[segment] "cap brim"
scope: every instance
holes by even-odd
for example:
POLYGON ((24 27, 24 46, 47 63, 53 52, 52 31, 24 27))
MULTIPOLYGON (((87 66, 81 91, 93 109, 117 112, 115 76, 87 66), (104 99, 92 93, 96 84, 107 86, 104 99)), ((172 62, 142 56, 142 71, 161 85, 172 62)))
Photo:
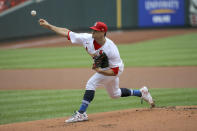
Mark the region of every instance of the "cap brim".
POLYGON ((102 31, 94 26, 93 26, 91 27, 90 28, 97 31, 102 31))

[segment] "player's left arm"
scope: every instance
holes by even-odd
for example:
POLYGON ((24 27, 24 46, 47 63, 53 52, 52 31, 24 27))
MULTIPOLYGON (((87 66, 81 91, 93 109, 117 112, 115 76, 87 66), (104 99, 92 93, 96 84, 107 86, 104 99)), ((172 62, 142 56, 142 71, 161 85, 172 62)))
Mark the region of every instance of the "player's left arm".
POLYGON ((104 70, 103 70, 100 68, 95 68, 94 70, 99 73, 107 76, 116 76, 116 75, 112 69, 104 70))

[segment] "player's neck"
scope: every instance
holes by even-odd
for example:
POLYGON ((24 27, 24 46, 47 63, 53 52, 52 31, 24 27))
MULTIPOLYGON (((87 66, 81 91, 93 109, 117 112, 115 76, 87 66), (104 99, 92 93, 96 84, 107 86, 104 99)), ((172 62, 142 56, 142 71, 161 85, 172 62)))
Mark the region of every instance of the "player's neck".
POLYGON ((104 45, 106 41, 105 37, 104 37, 100 39, 95 39, 96 42, 101 45, 104 45))

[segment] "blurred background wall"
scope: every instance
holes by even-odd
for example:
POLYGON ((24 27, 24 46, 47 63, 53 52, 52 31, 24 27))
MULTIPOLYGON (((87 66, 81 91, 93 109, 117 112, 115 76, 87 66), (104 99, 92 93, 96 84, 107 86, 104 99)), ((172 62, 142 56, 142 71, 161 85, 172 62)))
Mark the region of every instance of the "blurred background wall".
POLYGON ((105 22, 108 26, 110 30, 140 29, 147 28, 157 28, 192 27, 197 25, 197 14, 196 8, 197 6, 197 0, 133 0, 0 0, 0 41, 5 40, 10 40, 12 39, 29 37, 53 34, 52 32, 42 28, 38 24, 38 19, 42 18, 46 19, 49 23, 62 27, 66 27, 74 31, 88 31, 90 26, 91 26, 97 21, 101 21, 105 22), (30 13, 32 9, 37 11, 37 16, 33 17, 30 13))

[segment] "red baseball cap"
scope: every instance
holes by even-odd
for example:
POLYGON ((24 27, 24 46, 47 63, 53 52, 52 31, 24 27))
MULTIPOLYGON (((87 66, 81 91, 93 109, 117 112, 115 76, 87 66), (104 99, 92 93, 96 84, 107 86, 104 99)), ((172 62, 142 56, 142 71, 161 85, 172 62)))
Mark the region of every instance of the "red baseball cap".
POLYGON ((94 30, 99 31, 107 32, 108 28, 106 24, 102 22, 96 22, 94 26, 90 27, 90 28, 94 30))

